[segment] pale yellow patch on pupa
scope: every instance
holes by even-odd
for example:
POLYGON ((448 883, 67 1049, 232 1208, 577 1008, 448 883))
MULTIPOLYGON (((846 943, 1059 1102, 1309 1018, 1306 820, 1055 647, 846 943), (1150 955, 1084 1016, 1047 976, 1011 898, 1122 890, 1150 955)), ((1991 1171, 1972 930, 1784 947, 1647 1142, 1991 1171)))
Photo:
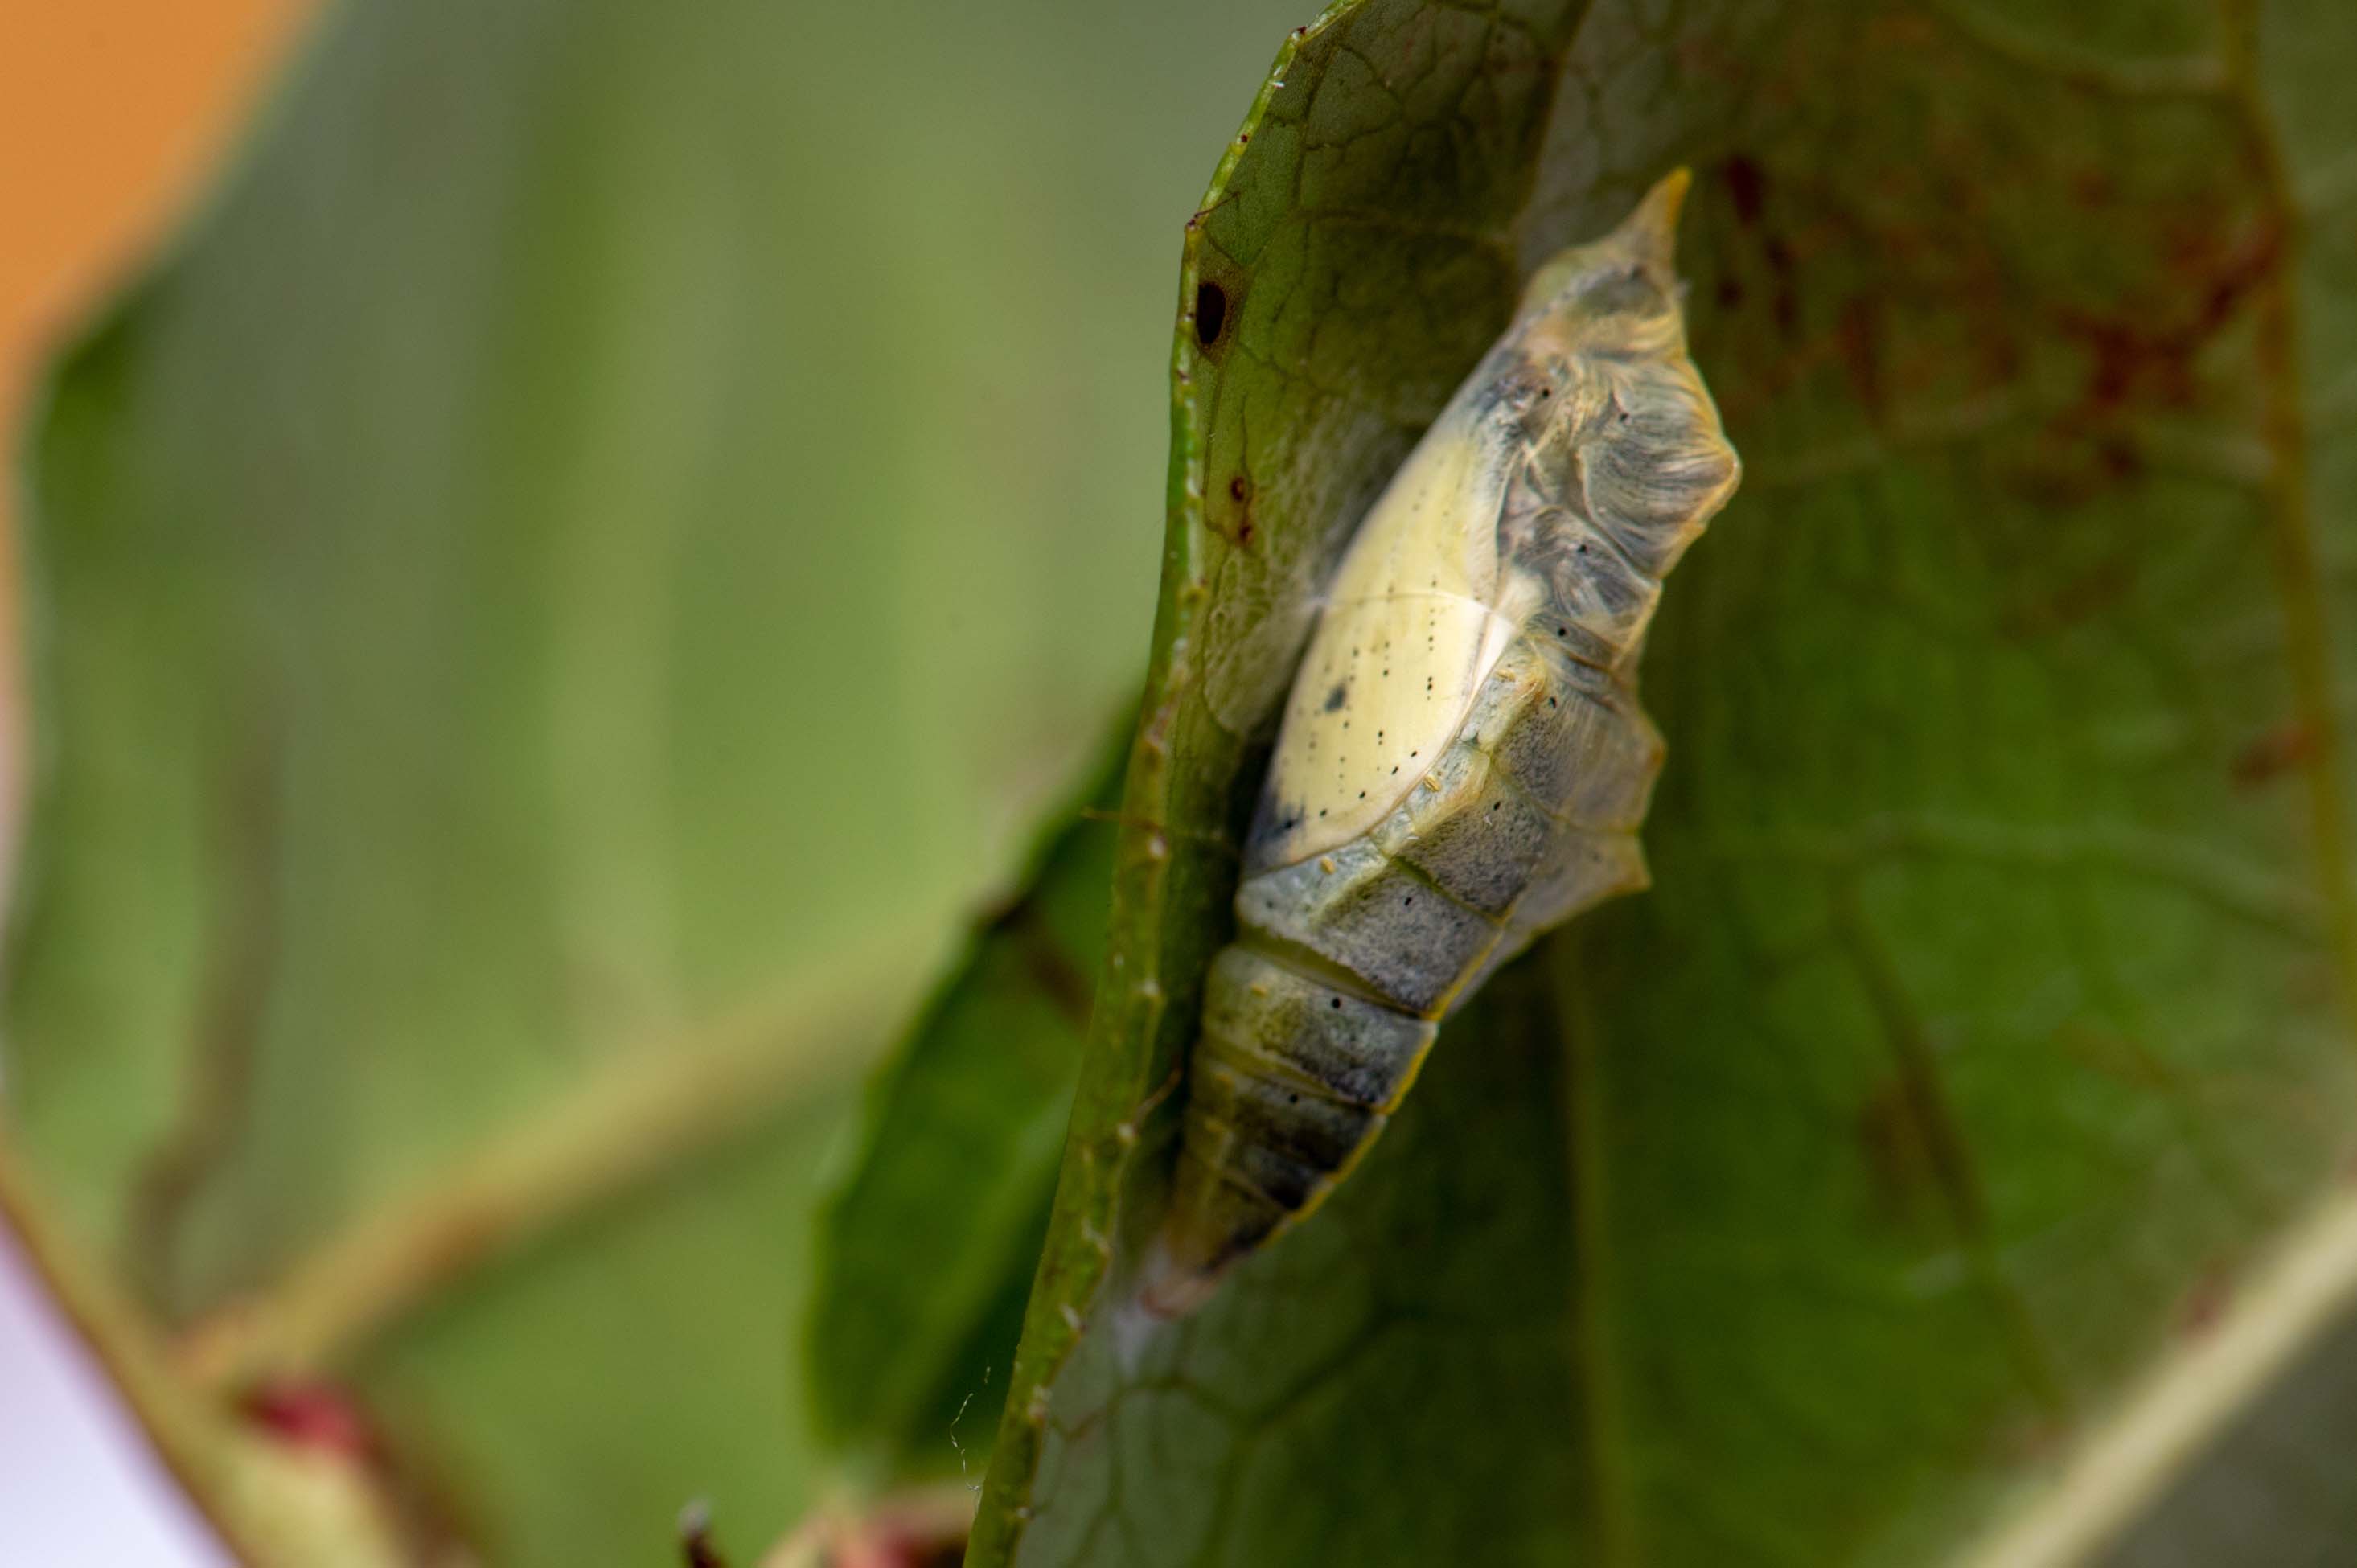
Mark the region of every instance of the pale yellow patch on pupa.
POLYGON ((1461 726, 1481 682, 1519 628, 1523 606, 1504 607, 1495 528, 1508 478, 1508 466, 1495 432, 1484 433, 1472 413, 1472 400, 1460 396, 1427 433, 1359 528, 1329 588, 1328 603, 1301 664, 1272 761, 1269 791, 1287 827, 1255 846, 1261 865, 1291 865, 1357 838, 1383 818, 1417 783, 1461 726))

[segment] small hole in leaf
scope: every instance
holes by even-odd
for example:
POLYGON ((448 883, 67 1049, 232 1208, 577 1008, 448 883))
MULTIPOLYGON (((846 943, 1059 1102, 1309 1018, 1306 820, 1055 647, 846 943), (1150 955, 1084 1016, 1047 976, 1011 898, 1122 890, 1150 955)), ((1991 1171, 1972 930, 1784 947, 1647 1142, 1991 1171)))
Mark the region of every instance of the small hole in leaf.
POLYGON ((1195 304, 1195 329, 1200 345, 1208 349, 1220 338, 1228 311, 1228 299, 1224 290, 1216 282, 1199 283, 1195 304))

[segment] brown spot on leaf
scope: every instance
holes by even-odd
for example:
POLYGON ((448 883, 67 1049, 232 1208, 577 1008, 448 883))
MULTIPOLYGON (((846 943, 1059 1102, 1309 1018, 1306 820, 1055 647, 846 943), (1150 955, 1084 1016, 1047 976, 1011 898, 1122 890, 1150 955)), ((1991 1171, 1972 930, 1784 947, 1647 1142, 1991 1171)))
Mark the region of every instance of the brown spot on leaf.
POLYGON ((2018 1418, 2005 1424, 1995 1442, 1998 1453, 2007 1461, 2015 1465, 2039 1466, 2051 1463, 2065 1449, 2073 1431, 2068 1424, 2042 1415, 2018 1418))
POLYGON ((1836 352, 1856 399, 1870 416, 1879 421, 1885 413, 1886 394, 1878 314, 1871 299, 1855 295, 1844 303, 1838 317, 1835 335, 1836 352))
POLYGON ((2254 739, 2236 755, 2230 767, 2230 779, 2239 788, 2252 790, 2283 775, 2306 767, 2317 755, 2316 736, 2311 727, 2296 721, 2277 726, 2254 739))
POLYGON ((2118 601, 2135 583, 2136 573, 2135 563, 2125 555, 2100 562, 2050 589, 2015 606, 2001 623, 2005 634, 2014 639, 2049 635, 2096 618, 2118 601))
POLYGON ((1231 478, 1226 488, 1228 496, 1236 505, 1232 523, 1223 531, 1239 547, 1249 547, 1256 531, 1251 507, 1253 489, 1248 478, 1241 473, 1231 478))
POLYGON ((1772 276, 1771 316, 1779 331, 1789 340, 1799 336, 1801 318, 1795 262, 1790 243, 1781 235, 1771 233, 1763 240, 1762 252, 1772 276))
POLYGON ((1198 283, 1194 312, 1194 328, 1200 345, 1208 349, 1221 340, 1228 317, 1229 302, 1226 291, 1216 282, 1207 280, 1198 283))
POLYGON ((1727 159, 1723 166, 1723 173, 1735 215, 1738 222, 1748 228, 1758 224, 1764 203, 1767 177, 1763 166, 1749 156, 1738 154, 1727 159))
POLYGON ((1872 1181, 1878 1206, 1886 1219, 1895 1223, 1910 1223, 1923 1214, 1936 1189, 1936 1173, 1906 1085, 1895 1077, 1883 1082, 1860 1106, 1854 1119, 1854 1136, 1872 1181))
POLYGON ((2182 1097, 2184 1090, 2161 1059, 2136 1036, 2079 1018, 2065 1022, 2055 1031, 2055 1044, 2074 1062, 2138 1091, 2182 1097))
POLYGON ((2133 407, 2187 407, 2196 401, 2195 366, 2200 352, 2229 325, 2247 296, 2280 265, 2281 237, 2279 228, 2269 224, 2230 250, 2222 248, 2216 234, 2205 231, 2187 237, 2172 249, 2169 263, 2183 285, 2175 297, 2191 302, 2190 308, 2155 312, 2139 300, 2111 315, 2067 308, 2057 313, 2057 325, 2086 348, 2091 359, 2079 418, 2112 418, 2133 407))
POLYGON ((2215 1326, 2224 1316, 2233 1296, 2233 1276, 2224 1264, 2212 1263, 2200 1273, 2178 1305, 2175 1326, 2181 1337, 2198 1337, 2215 1326))

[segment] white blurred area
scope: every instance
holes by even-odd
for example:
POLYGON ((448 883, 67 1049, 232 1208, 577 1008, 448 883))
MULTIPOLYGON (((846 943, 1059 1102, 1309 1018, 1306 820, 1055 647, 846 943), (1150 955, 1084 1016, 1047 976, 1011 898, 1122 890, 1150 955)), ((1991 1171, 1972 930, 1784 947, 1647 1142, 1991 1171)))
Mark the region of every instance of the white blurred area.
POLYGON ((148 1445, 135 1420, 45 1289, 13 1234, 0 1225, 0 1563, 11 1568, 236 1568, 148 1445))

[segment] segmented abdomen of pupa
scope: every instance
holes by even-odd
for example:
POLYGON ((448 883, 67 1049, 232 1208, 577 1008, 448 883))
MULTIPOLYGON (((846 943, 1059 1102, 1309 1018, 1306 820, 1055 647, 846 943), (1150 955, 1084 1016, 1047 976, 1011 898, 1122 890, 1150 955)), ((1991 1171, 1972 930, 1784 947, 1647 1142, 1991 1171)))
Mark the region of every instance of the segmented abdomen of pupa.
POLYGON ((1670 252, 1684 171, 1664 179, 1614 233, 1541 268, 1512 328, 1460 389, 1364 520, 1336 572, 1287 703, 1235 899, 1237 935, 1211 965, 1187 1077, 1187 1104, 1169 1212, 1139 1281, 1139 1302, 1166 1317, 1193 1309, 1229 1269, 1310 1213, 1366 1153, 1412 1086, 1443 1021, 1492 971, 1552 926, 1647 880, 1637 834, 1664 751, 1634 696, 1636 661, 1663 576, 1734 489, 1739 468, 1686 349, 1670 252))

